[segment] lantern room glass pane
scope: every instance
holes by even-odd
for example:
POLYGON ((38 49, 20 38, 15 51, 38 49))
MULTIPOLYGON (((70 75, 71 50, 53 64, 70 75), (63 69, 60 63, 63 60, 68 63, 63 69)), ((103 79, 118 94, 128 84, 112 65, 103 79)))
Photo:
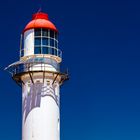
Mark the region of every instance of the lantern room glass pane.
POLYGON ((57 51, 56 48, 52 48, 52 55, 57 55, 57 51))
POLYGON ((48 38, 42 38, 42 45, 46 45, 47 47, 48 43, 48 38))
POLYGON ((35 45, 41 45, 41 38, 35 38, 35 45))
POLYGON ((58 40, 58 34, 59 33, 55 32, 55 39, 58 40))
POLYGON ((57 49, 58 46, 58 43, 55 39, 54 43, 56 44, 54 45, 57 49))
POLYGON ((48 54, 49 52, 48 48, 49 49, 50 48, 46 47, 41 48, 43 49, 43 53, 42 51, 43 54, 48 54))
POLYGON ((41 46, 39 47, 35 47, 35 54, 41 54, 41 46))
POLYGON ((54 46, 54 39, 50 39, 50 46, 54 46))
POLYGON ((50 37, 53 38, 54 38, 54 31, 50 30, 50 37))
POLYGON ((35 29, 35 36, 41 36, 41 29, 35 29))
POLYGON ((49 50, 48 54, 52 54, 52 48, 49 48, 49 50))
POLYGON ((46 29, 42 29, 42 36, 47 37, 48 37, 48 30, 46 29))

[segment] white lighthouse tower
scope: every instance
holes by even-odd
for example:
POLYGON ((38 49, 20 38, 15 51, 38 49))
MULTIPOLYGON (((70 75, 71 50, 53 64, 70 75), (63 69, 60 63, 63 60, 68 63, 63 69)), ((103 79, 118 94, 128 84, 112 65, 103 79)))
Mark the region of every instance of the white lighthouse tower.
POLYGON ((64 81, 68 79, 68 73, 60 73, 60 64, 62 60, 62 53, 58 46, 58 31, 53 23, 49 21, 47 13, 37 12, 39 13, 34 14, 31 21, 28 23, 22 33, 20 49, 20 60, 10 65, 6 69, 12 74, 12 78, 16 81, 16 83, 22 87, 22 140, 60 140, 60 95, 59 90, 60 92, 60 86, 64 81))

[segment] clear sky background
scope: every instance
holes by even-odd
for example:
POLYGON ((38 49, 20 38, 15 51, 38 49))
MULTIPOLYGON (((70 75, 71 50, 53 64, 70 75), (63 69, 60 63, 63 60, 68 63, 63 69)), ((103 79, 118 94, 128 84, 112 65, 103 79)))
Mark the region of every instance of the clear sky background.
POLYGON ((63 68, 69 68, 70 74, 70 80, 65 83, 61 89, 61 140, 140 140, 140 2, 136 0, 63 0, 1 0, 0 5, 0 87, 0 140, 21 140, 21 88, 16 85, 8 73, 3 70, 7 65, 18 60, 19 60, 19 47, 20 33, 31 19, 32 14, 38 11, 41 4, 42 6, 42 10, 48 13, 51 21, 56 25, 60 33, 59 38, 59 48, 63 50, 63 68))

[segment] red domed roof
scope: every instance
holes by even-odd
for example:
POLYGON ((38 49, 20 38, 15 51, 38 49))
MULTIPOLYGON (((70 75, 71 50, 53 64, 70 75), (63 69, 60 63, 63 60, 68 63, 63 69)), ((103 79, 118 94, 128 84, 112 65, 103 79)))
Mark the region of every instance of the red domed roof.
POLYGON ((24 32, 31 29, 38 28, 44 28, 53 30, 57 32, 58 32, 55 26, 52 22, 50 22, 48 18, 48 14, 40 12, 39 13, 33 14, 32 19, 26 26, 24 30, 22 31, 24 32))

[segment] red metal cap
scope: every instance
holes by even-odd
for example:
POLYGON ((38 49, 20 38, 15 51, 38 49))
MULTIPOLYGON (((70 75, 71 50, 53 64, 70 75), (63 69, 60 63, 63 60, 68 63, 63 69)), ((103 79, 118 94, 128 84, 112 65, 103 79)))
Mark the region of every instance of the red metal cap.
POLYGON ((48 14, 41 12, 33 14, 32 19, 26 26, 24 30, 23 29, 23 33, 28 30, 38 28, 44 28, 53 30, 57 32, 58 32, 57 28, 55 26, 52 22, 50 22, 48 18, 48 14))

